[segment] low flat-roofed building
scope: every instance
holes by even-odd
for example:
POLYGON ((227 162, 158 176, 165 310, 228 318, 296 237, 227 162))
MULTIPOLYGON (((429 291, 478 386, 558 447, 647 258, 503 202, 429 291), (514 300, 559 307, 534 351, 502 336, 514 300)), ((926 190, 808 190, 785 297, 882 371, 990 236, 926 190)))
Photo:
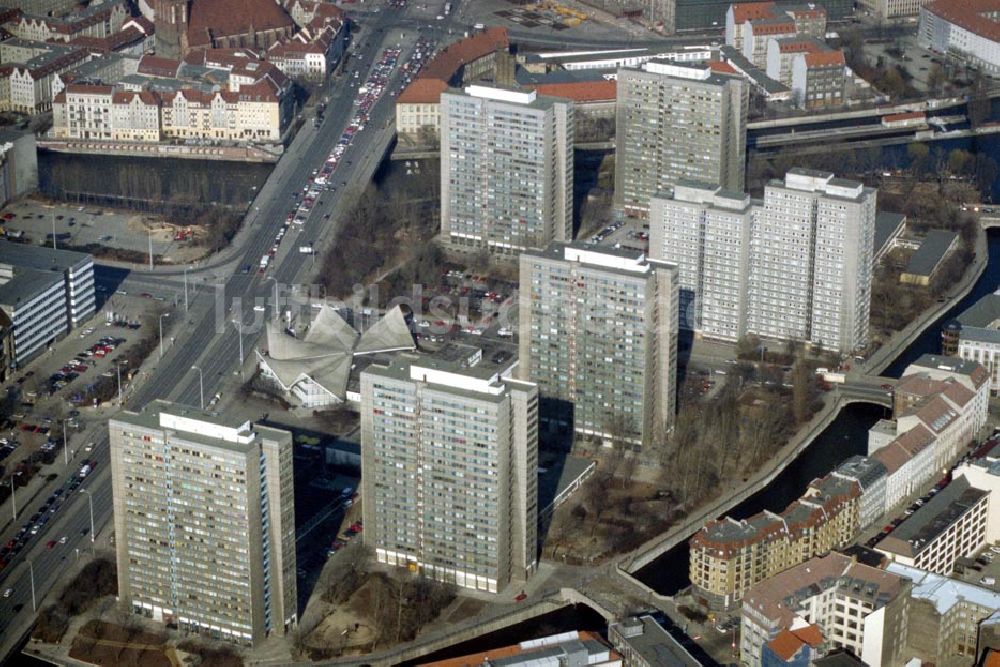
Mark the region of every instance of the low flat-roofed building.
POLYGON ((965 479, 974 488, 988 492, 991 496, 988 507, 986 525, 986 542, 993 544, 1000 543, 1000 458, 996 458, 1000 453, 1000 446, 994 448, 994 453, 990 453, 981 458, 974 458, 961 464, 954 469, 953 474, 954 479, 965 479))
POLYGON ((906 634, 906 655, 928 664, 946 665, 953 664, 972 664, 977 656, 977 635, 981 623, 1000 609, 1000 594, 990 589, 896 562, 887 565, 886 571, 912 582, 908 612, 908 630, 906 634))
POLYGON ((698 667, 702 664, 697 660, 672 636, 661 626, 653 616, 647 614, 637 617, 630 617, 620 622, 610 624, 608 630, 609 640, 621 656, 623 667, 698 667))
POLYGON ((959 237, 956 233, 940 230, 930 230, 917 250, 913 253, 906 267, 900 275, 900 282, 925 286, 929 286, 949 254, 959 246, 959 237))
POLYGON ((906 216, 901 213, 890 213, 886 210, 875 214, 875 241, 872 247, 874 251, 872 259, 875 264, 879 263, 886 253, 896 247, 896 241, 906 228, 906 216))
POLYGON ((889 535, 878 543, 877 550, 895 562, 942 574, 950 574, 957 558, 973 555, 986 543, 987 529, 987 513, 990 497, 990 492, 972 487, 964 477, 955 480, 915 512, 889 535))
POLYGON ((588 631, 569 631, 537 639, 524 641, 514 645, 499 647, 473 654, 426 663, 422 663, 422 667, 539 667, 546 665, 573 667, 622 667, 624 663, 619 655, 596 633, 588 631))
POLYGON ((92 258, 89 254, 6 242, 0 242, 0 307, 12 321, 13 351, 13 362, 19 367, 58 338, 77 326, 93 314, 96 308, 92 258))

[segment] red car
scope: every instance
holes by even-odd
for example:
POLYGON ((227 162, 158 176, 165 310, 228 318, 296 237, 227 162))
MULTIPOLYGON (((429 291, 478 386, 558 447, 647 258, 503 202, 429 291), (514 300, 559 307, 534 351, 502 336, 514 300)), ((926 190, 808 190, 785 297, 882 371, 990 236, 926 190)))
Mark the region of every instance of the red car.
POLYGON ((520 602, 526 599, 527 597, 526 593, 522 591, 521 593, 517 595, 514 599, 516 602, 520 602))
POLYGON ((51 549, 50 550, 54 548, 56 544, 56 540, 50 540, 47 544, 47 549, 51 549))

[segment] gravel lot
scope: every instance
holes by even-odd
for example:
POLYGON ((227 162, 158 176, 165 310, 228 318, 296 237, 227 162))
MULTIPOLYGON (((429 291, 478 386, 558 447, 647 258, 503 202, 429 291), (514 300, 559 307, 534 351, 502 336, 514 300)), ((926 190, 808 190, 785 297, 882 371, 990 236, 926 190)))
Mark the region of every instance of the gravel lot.
POLYGON ((10 232, 23 232, 28 240, 37 244, 50 244, 54 227, 58 247, 63 245, 79 247, 94 244, 107 247, 148 253, 149 241, 152 237, 153 252, 176 263, 189 262, 204 255, 205 249, 192 245, 186 241, 174 241, 175 231, 183 228, 169 224, 159 217, 143 215, 128 211, 88 206, 75 206, 45 203, 31 199, 24 199, 12 203, 0 210, 4 227, 10 232))

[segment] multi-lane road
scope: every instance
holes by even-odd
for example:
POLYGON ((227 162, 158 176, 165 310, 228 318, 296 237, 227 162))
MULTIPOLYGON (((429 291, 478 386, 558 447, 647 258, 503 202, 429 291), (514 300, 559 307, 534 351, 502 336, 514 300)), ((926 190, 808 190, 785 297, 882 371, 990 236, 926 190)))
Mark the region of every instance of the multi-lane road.
MULTIPOLYGON (((309 117, 251 206, 235 248, 226 253, 224 264, 216 260, 188 272, 189 310, 185 312, 182 298, 170 312, 172 344, 128 402, 129 409, 137 409, 156 398, 165 398, 194 406, 199 405, 199 376, 192 366, 203 368, 206 401, 239 364, 239 340, 232 319, 245 321, 243 347, 248 356, 263 329, 253 325, 255 304, 267 301, 268 315, 273 312, 274 282, 284 294, 292 283, 305 283, 318 265, 297 251, 302 244, 324 249, 335 242, 342 216, 350 210, 353 196, 367 184, 394 137, 393 91, 401 86, 400 67, 420 35, 416 29, 394 27, 397 21, 406 20, 405 11, 370 13, 354 33, 354 49, 346 72, 361 68, 359 79, 341 73, 322 93, 330 98, 322 125, 315 127, 309 117), (356 134, 330 181, 337 190, 321 194, 301 230, 290 229, 265 277, 257 274, 258 260, 272 245, 294 203, 293 194, 301 191, 315 169, 321 167, 352 117, 357 86, 386 47, 403 51, 382 96, 370 112, 366 129, 356 134), (242 272, 246 263, 254 268, 248 275, 242 272)), ((77 492, 70 495, 49 523, 0 574, 0 591, 12 590, 8 597, 0 597, 0 657, 7 656, 33 621, 32 580, 38 609, 67 566, 85 554, 92 544, 90 503, 86 493, 77 492)), ((108 435, 103 432, 90 456, 98 461, 97 469, 80 486, 93 496, 93 521, 98 532, 110 522, 112 511, 108 435)), ((182 270, 166 274, 135 272, 124 277, 123 287, 140 292, 139 286, 156 286, 158 294, 184 294, 182 270)), ((78 469, 78 464, 58 473, 61 478, 20 512, 11 534, 32 515, 48 495, 78 469)))
MULTIPOLYGON (((439 21, 433 16, 441 11, 445 0, 432 0, 420 7, 370 9, 357 14, 350 58, 344 69, 319 93, 329 99, 323 122, 317 128, 309 116, 252 204, 242 228, 230 248, 184 273, 183 268, 126 272, 108 268, 98 269, 98 283, 139 292, 149 291, 177 299, 168 324, 170 347, 127 401, 128 409, 139 409, 153 399, 162 398, 193 406, 200 405, 202 378, 206 403, 239 366, 240 340, 234 320, 242 322, 243 356, 250 356, 263 331, 263 317, 275 315, 274 289, 286 296, 292 285, 310 282, 320 265, 297 249, 307 244, 322 251, 336 242, 341 220, 350 211, 357 194, 366 186, 394 139, 393 93, 402 87, 401 64, 407 59, 420 36, 445 43, 469 29, 455 12, 439 21), (386 47, 402 51, 380 99, 371 110, 365 130, 357 132, 329 181, 335 189, 319 196, 302 228, 290 227, 265 276, 256 273, 260 257, 269 250, 294 203, 294 197, 329 156, 352 116, 358 86, 386 47), (185 277, 189 294, 187 311, 184 306, 185 277), (266 305, 264 314, 254 310, 254 305, 266 305), (360 68, 357 80, 352 73, 360 68)), ((97 468, 80 487, 88 493, 74 492, 29 545, 0 574, 0 591, 12 590, 8 598, 0 597, 0 661, 9 654, 32 623, 32 583, 38 609, 67 567, 93 547, 89 493, 93 501, 93 522, 99 534, 113 516, 107 431, 102 428, 90 457, 98 461, 97 468)), ((21 511, 21 517, 8 532, 13 534, 57 486, 63 484, 79 467, 73 464, 58 473, 60 478, 21 511)), ((0 535, 4 543, 11 535, 0 535)))

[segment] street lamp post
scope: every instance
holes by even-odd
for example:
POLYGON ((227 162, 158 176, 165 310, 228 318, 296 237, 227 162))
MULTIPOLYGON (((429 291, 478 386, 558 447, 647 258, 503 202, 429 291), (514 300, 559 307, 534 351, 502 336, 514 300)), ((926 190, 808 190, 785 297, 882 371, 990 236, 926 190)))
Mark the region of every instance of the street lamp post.
POLYGON ((159 316, 159 335, 160 339, 159 344, 159 358, 162 359, 163 349, 163 334, 162 323, 164 317, 169 317, 170 313, 164 313, 159 316))
POLYGON ((243 341, 242 336, 242 323, 237 320, 233 320, 232 322, 236 328, 238 333, 239 343, 239 356, 240 370, 242 375, 242 368, 244 361, 243 341))
POLYGON ((123 363, 127 363, 127 361, 118 361, 115 366, 116 368, 117 381, 118 391, 118 402, 120 406, 122 402, 122 391, 120 371, 121 365, 123 363))
POLYGON ((96 541, 96 537, 94 531, 93 497, 91 492, 89 490, 81 488, 80 492, 87 495, 89 503, 90 517, 90 532, 92 544, 96 541))
POLYGON ((200 409, 204 410, 204 402, 203 379, 203 372, 201 368, 197 366, 192 366, 191 369, 193 370, 197 370, 199 374, 199 387, 200 405, 200 409))
POLYGON ((14 483, 15 479, 15 475, 11 475, 10 479, 12 507, 13 521, 17 521, 17 512, 15 491, 15 487, 14 483))
POLYGON ((277 278, 273 276, 270 276, 266 279, 269 281, 274 281, 274 302, 273 315, 276 322, 279 318, 279 286, 277 278))
POLYGON ((36 603, 35 590, 34 578, 33 569, 33 564, 31 560, 25 559, 29 566, 30 580, 31 592, 33 613, 37 613, 37 607, 36 603))

